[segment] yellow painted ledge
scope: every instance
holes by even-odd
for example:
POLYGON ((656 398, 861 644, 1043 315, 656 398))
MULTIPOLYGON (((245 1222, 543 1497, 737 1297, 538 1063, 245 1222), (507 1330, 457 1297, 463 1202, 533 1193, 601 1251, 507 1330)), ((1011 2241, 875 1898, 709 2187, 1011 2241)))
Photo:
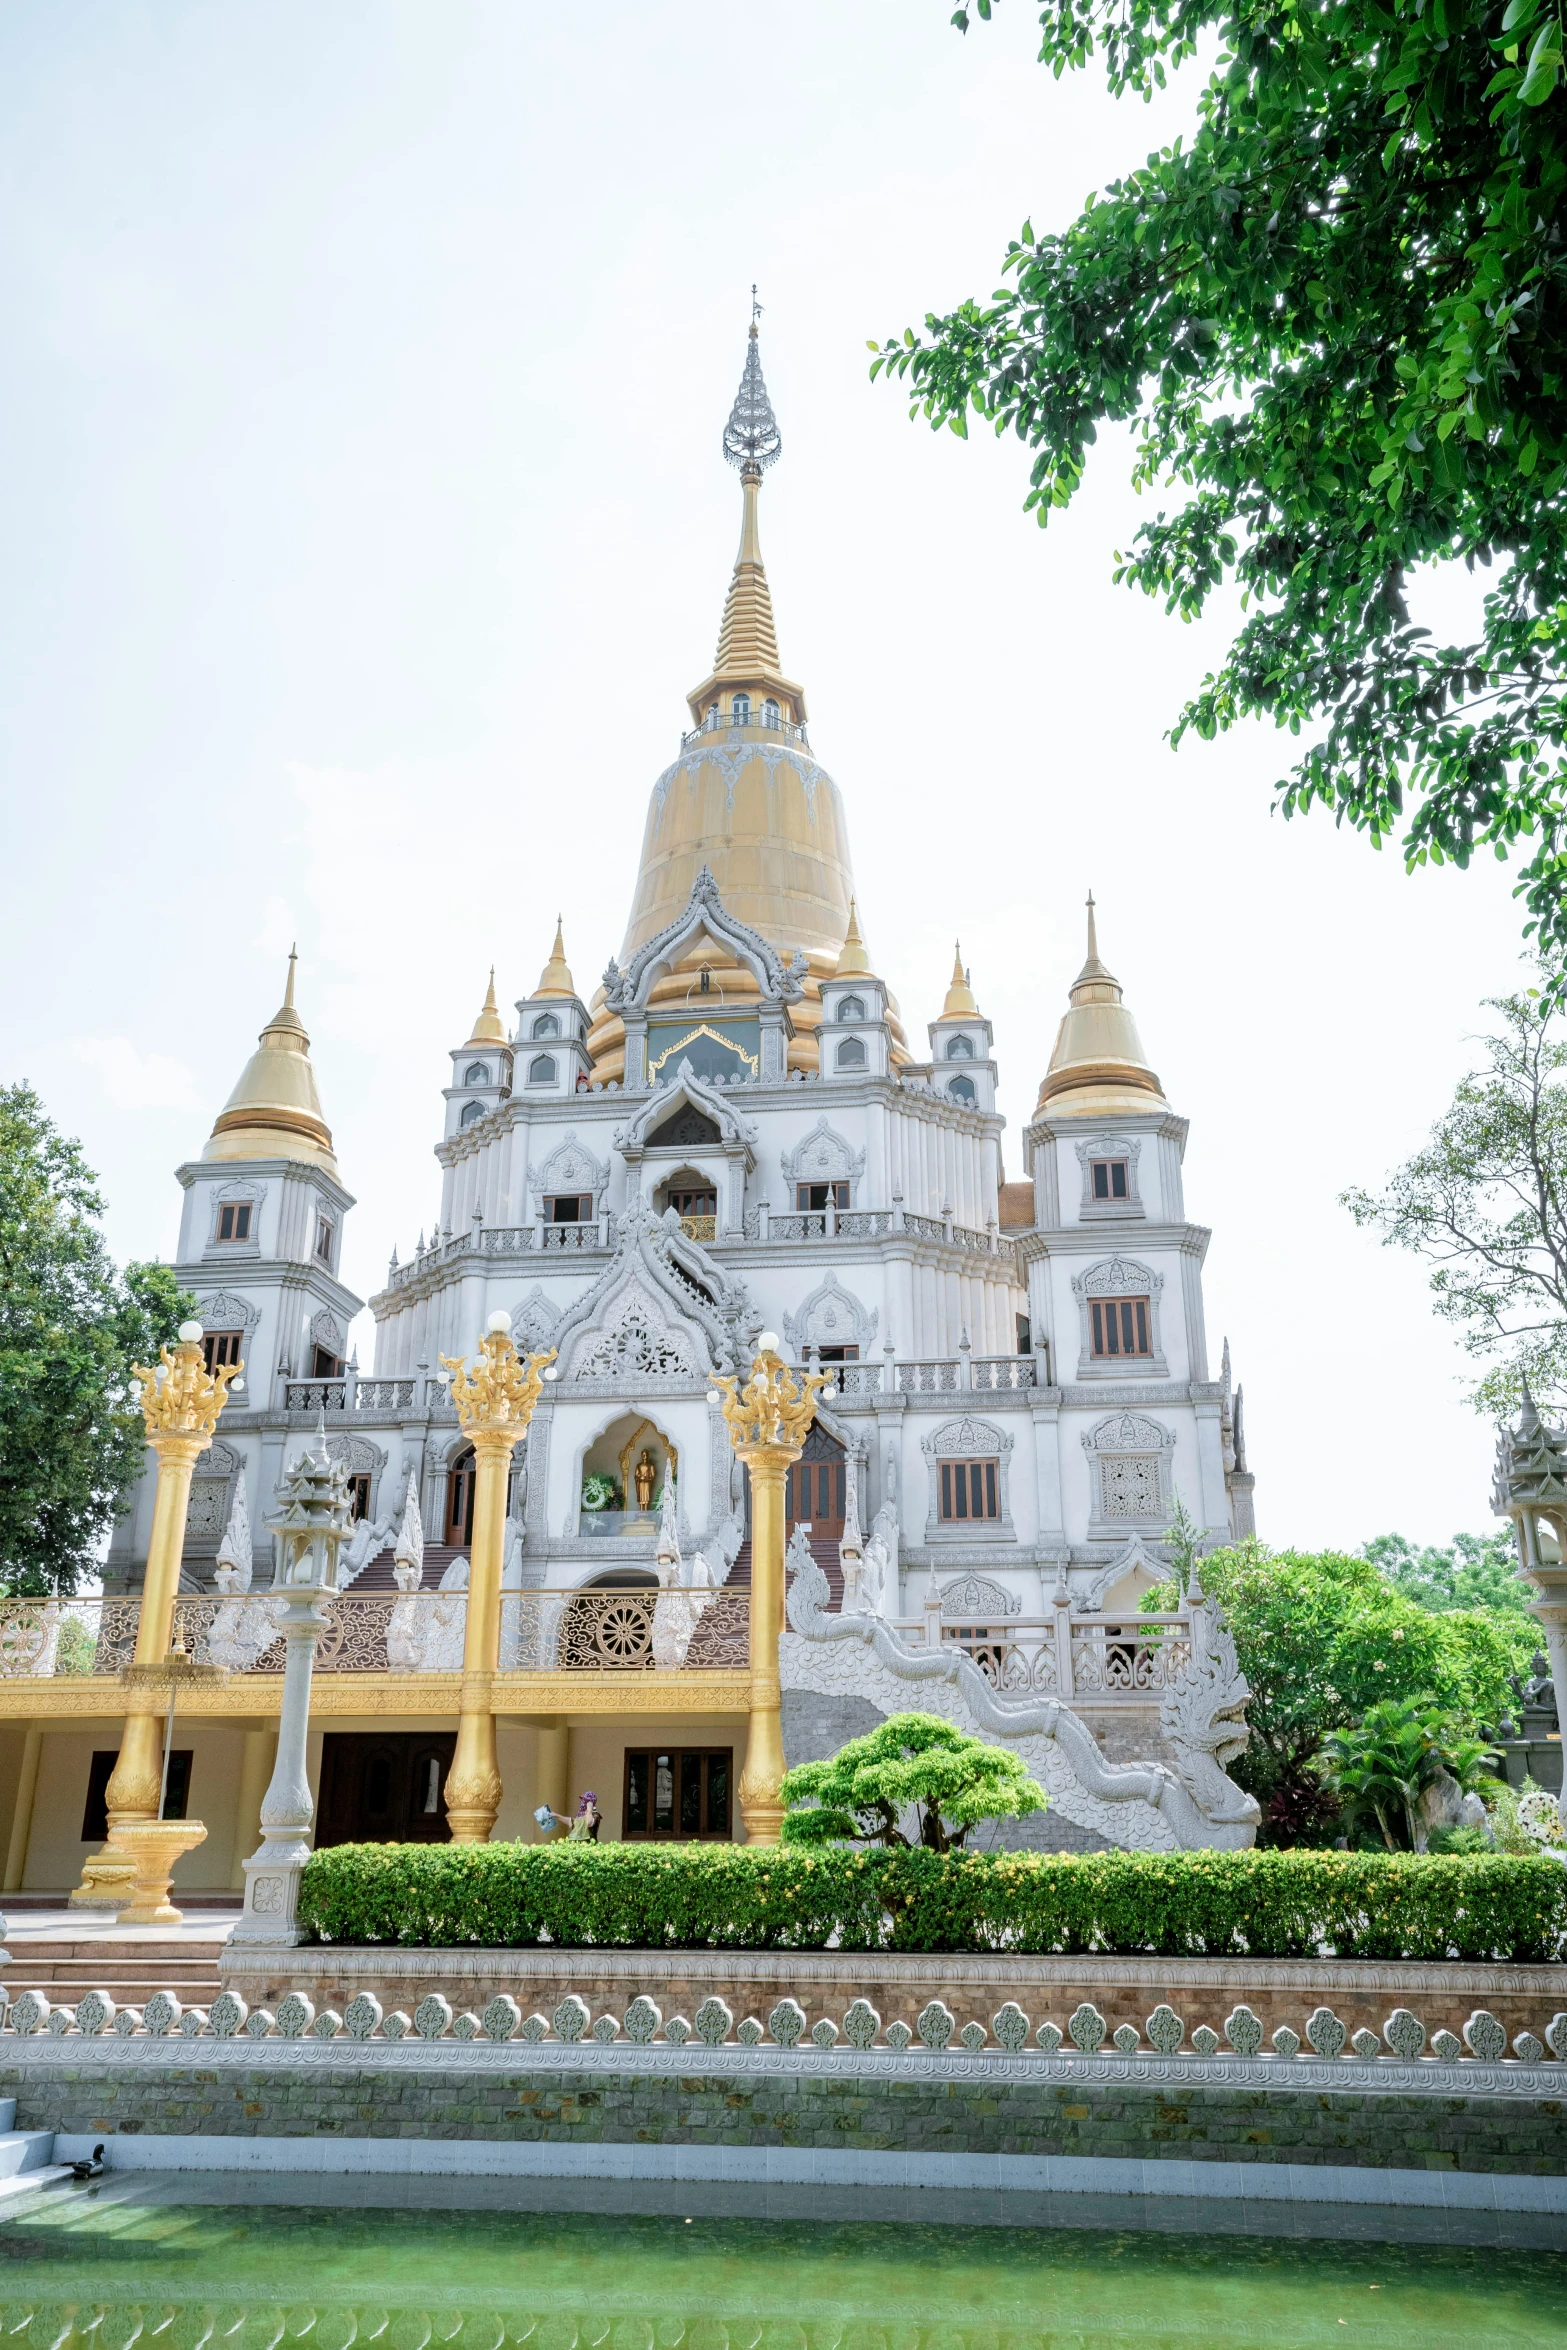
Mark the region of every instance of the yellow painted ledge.
MULTIPOLYGON (((501 1673, 492 1682, 495 1715, 711 1716, 748 1713, 749 1673, 741 1669, 709 1672, 501 1673)), ((461 1675, 457 1673, 353 1673, 317 1675, 312 1686, 312 1717, 381 1715, 454 1716, 458 1710, 461 1675)), ((43 1679, 0 1679, 0 1719, 58 1720, 124 1718, 128 1695, 116 1677, 73 1676, 43 1679)), ((177 1719, 250 1721, 278 1716, 283 1676, 241 1675, 223 1686, 182 1688, 177 1719)))

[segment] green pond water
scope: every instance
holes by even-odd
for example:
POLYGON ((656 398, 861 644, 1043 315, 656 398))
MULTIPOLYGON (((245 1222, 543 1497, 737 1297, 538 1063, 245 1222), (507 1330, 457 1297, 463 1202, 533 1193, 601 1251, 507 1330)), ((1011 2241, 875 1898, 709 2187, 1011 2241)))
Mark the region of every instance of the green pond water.
POLYGON ((1410 2345, 1422 2350, 1560 2350, 1567 2341, 1567 2254, 1552 2251, 1022 2226, 622 2215, 581 2211, 323 2208, 178 2200, 179 2189, 115 2185, 103 2194, 64 2189, 0 2221, 0 2328, 25 2350, 346 2350, 376 2342, 384 2350, 505 2350, 902 2350, 1118 2350, 1118 2346, 1282 2350, 1301 2344, 1410 2345))

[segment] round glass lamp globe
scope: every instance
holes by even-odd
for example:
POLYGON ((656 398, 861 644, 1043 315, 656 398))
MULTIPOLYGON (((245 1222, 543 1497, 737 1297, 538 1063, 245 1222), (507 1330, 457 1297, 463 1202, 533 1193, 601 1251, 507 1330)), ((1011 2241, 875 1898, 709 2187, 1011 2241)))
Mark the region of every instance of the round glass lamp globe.
POLYGON ((182 1343, 190 1344, 199 1343, 204 1334, 203 1324, 195 1320, 188 1320, 179 1324, 178 1337, 182 1343))
POLYGON ((493 1334, 510 1331, 510 1316, 504 1309, 497 1309, 488 1317, 487 1326, 488 1331, 493 1334))
POLYGON ((777 1332, 763 1330, 757 1342, 759 1351, 763 1353, 777 1353, 779 1345, 779 1341, 777 1332))

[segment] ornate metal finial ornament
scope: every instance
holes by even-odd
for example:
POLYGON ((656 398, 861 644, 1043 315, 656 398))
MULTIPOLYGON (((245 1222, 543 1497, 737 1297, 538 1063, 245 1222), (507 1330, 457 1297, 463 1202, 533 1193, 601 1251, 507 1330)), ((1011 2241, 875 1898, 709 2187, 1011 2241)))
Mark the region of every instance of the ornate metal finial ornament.
POLYGON ((556 1351, 551 1349, 520 1359, 509 1334, 504 1314, 497 1314, 481 1343, 476 1368, 470 1372, 465 1358, 439 1357, 442 1366, 450 1375, 450 1391, 462 1428, 470 1437, 491 1432, 519 1436, 528 1423, 556 1351))
POLYGON ((753 312, 746 357, 741 382, 722 437, 725 459, 743 473, 757 476, 776 461, 781 451, 781 438, 761 368, 757 321, 761 308, 753 285, 753 312))
POLYGON ((210 1441, 227 1398, 229 1386, 243 1370, 243 1362, 219 1367, 211 1374, 205 1367, 201 1326, 193 1322, 181 1325, 177 1349, 160 1346, 160 1364, 149 1368, 133 1364, 132 1375, 140 1385, 139 1400, 150 1441, 163 1437, 199 1439, 199 1450, 210 1441))
POLYGON ((773 1333, 763 1333, 749 1379, 742 1385, 736 1377, 713 1376, 713 1400, 721 1402, 734 1450, 744 1459, 757 1449, 798 1453, 815 1415, 818 1394, 833 1384, 831 1373, 794 1374, 778 1354, 773 1333))

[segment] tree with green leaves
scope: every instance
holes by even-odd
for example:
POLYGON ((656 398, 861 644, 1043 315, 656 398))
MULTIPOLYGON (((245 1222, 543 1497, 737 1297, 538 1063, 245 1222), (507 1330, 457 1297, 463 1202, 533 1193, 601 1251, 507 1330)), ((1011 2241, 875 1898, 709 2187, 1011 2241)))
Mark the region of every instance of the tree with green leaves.
MULTIPOLYGON (((1202 1563, 1202 1586, 1217 1600, 1235 1638, 1238 1662, 1250 1686, 1250 1746, 1230 1767, 1232 1776, 1264 1805, 1264 1842, 1319 1842, 1334 1832, 1337 1806, 1325 1792, 1317 1762, 1330 1735, 1362 1720, 1370 1708, 1388 1699, 1408 1698, 1437 1706, 1477 1729, 1494 1726, 1513 1704, 1512 1675, 1526 1670, 1539 1636, 1531 1620, 1478 1611, 1432 1612, 1408 1599, 1370 1559, 1336 1552, 1272 1551, 1256 1540, 1211 1553, 1202 1563)), ((1177 1603, 1172 1583, 1144 1595, 1149 1612, 1177 1603)))
POLYGON ((782 1824, 782 1842, 793 1845, 846 1841, 910 1848, 912 1841, 900 1824, 909 1811, 917 1816, 917 1843, 939 1853, 962 1848, 974 1826, 987 1819, 1024 1816, 1045 1808, 1048 1798, 1012 1752, 988 1745, 942 1718, 908 1711, 887 1718, 875 1730, 846 1744, 833 1757, 797 1766, 785 1775, 781 1792, 789 1809, 782 1824))
MULTIPOLYGON (((1043 0, 1039 60, 1057 77, 1100 58, 1112 93, 1146 97, 1201 48, 1219 51, 1198 98, 1196 128, 1090 199, 1075 222, 1009 242, 1000 289, 885 342, 872 365, 912 389, 915 414, 965 435, 972 415, 1035 451, 1027 503, 1041 524, 1074 497, 1101 427, 1133 427, 1135 487, 1178 493, 1141 528, 1115 574, 1187 620, 1238 584, 1244 615, 1220 668, 1203 681, 1172 729, 1208 738, 1254 715, 1309 741, 1278 788, 1286 816, 1319 803, 1378 845, 1401 829, 1409 866, 1527 850, 1519 881, 1532 931, 1552 950, 1567 948, 1567 236, 1567 124, 1559 0, 1066 0, 1043 0), (1410 609, 1415 574, 1461 563, 1491 582, 1466 640, 1438 644, 1410 609)), ((991 0, 971 0, 952 21, 991 17, 991 0)))
POLYGON ((1456 1533, 1448 1546, 1417 1546, 1399 1534, 1380 1535, 1364 1544, 1364 1554, 1406 1598, 1435 1614, 1469 1610, 1491 1611, 1527 1622, 1532 1589, 1519 1575, 1515 1540, 1510 1527, 1480 1535, 1456 1533))
POLYGON ((1323 1749, 1323 1775, 1351 1829, 1373 1818, 1388 1850, 1423 1850, 1426 1832, 1420 1810, 1422 1797, 1445 1773, 1463 1793, 1473 1791, 1489 1776, 1499 1758, 1484 1740, 1466 1731, 1459 1717, 1426 1700, 1407 1697, 1383 1700, 1369 1707, 1358 1724, 1328 1733, 1323 1749))
POLYGON ((58 1132, 32 1088, 21 1083, 0 1091, 0 1585, 10 1594, 70 1593, 94 1564, 95 1554, 144 1462, 145 1433, 130 1379, 131 1364, 151 1362, 195 1305, 166 1266, 145 1262, 117 1271, 98 1225, 104 1203, 78 1143, 58 1132))
POLYGON ((1456 1327, 1466 1354, 1486 1367, 1474 1391, 1480 1409, 1498 1416, 1517 1407, 1525 1379, 1541 1399, 1567 1393, 1567 1042, 1554 986, 1545 985, 1488 1002, 1501 1016, 1501 1031, 1483 1039, 1487 1063, 1464 1078, 1424 1147, 1392 1174, 1379 1196, 1355 1188, 1341 1197, 1359 1225, 1381 1231, 1384 1243, 1410 1249, 1433 1265, 1430 1284, 1436 1312, 1456 1327))

